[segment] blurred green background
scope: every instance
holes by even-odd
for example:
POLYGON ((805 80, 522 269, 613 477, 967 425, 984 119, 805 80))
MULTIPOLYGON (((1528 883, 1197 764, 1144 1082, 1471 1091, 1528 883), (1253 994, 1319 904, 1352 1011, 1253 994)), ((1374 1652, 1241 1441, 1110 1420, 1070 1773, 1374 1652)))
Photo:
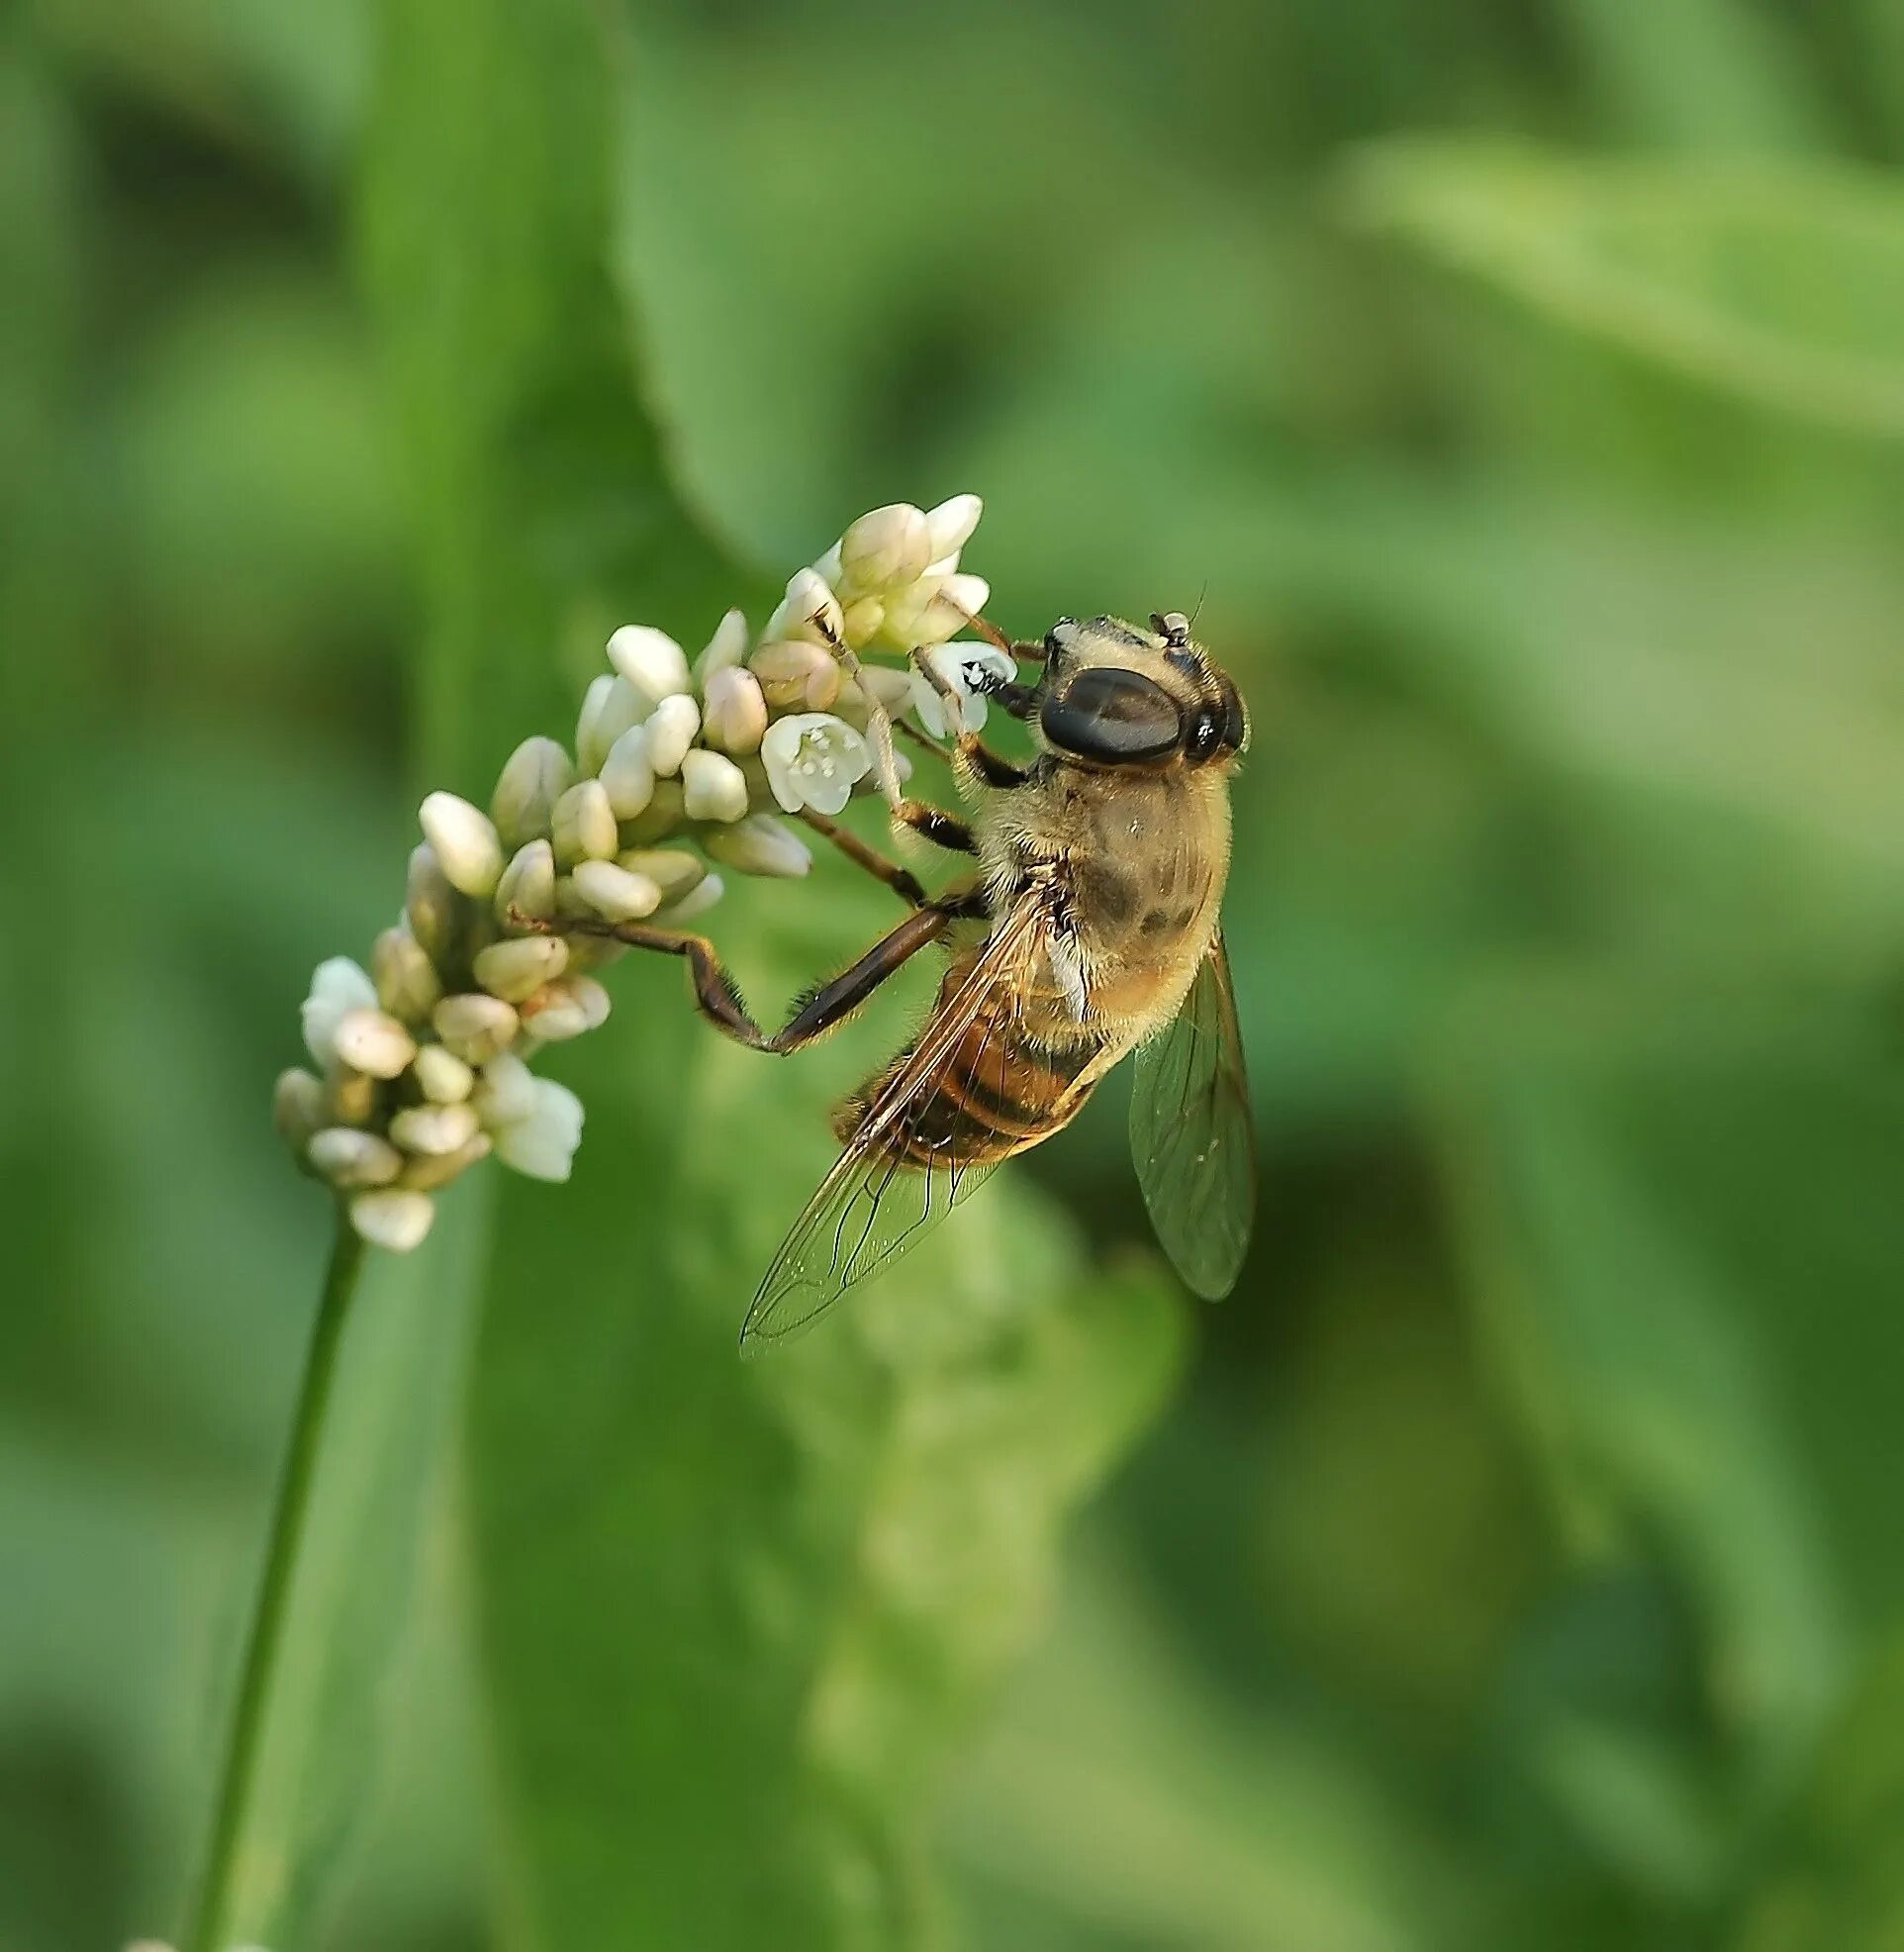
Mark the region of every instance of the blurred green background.
MULTIPOLYGON (((1022 1952, 1596 1947, 1836 1952, 1904 1946, 1904 13, 1887 0, 1132 0, 937 7, 566 0, 28 0, 0 25, 0 579, 8 804, 0 1203, 14 1273, 0 1317, 0 1949, 73 1952, 175 1931, 324 1246, 326 1215, 271 1142, 266 1105, 310 968, 388 921, 423 785, 480 794, 524 733, 566 731, 610 625, 651 620, 694 644, 875 504, 980 490, 989 512, 968 556, 1014 632, 1068 613, 1188 608, 1254 705, 1228 915, 1264 1147, 1258 1245, 1230 1303, 1191 1309, 1146 1243, 1115 1103, 991 1189, 882 1293, 778 1359, 741 1369, 731 1339, 757 1269, 827 1154, 821 1108, 905 1031, 904 1002, 787 1067, 722 1046, 690 1018, 674 965, 618 968, 613 1024, 553 1065, 590 1106, 574 1183, 467 1185, 415 1260, 380 1265, 360 1307, 245 1871, 245 1930, 278 1952, 954 1947, 1022 1952)), ((763 1014, 861 942, 885 910, 825 862, 811 884, 741 887, 712 921, 763 1014)))

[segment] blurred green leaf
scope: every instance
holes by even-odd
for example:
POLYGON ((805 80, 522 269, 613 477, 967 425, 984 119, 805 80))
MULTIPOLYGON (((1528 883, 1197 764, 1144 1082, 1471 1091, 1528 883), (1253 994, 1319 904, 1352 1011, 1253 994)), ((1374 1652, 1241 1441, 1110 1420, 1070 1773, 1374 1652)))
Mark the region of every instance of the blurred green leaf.
POLYGON ((364 0, 331 0, 317 7, 282 7, 273 0, 153 0, 130 12, 106 0, 41 0, 34 10, 40 30, 63 57, 156 109, 199 125, 218 139, 281 163, 317 181, 335 176, 360 117, 373 10, 364 0))
POLYGON ((1301 1705, 1238 1715, 1211 1699, 1116 1562, 1097 1553, 1073 1570, 1060 1630, 1010 1691, 1009 1710, 961 1774, 951 1832, 962 1869, 1029 1897, 1079 1928, 1082 1942, 1174 1949, 1299 1947, 1305 1952, 1395 1952, 1476 1942, 1472 1895, 1435 1855, 1432 1818, 1410 1806, 1301 1705))
POLYGON ((1407 139, 1362 150, 1343 180, 1345 208, 1358 224, 1398 237, 1437 259, 1477 275, 1524 304, 1702 380, 1832 425, 1893 437, 1904 434, 1904 343, 1895 327, 1904 306, 1904 194, 1891 179, 1841 168, 1566 158, 1490 141, 1407 139))
POLYGON ((1771 1844, 1766 1871, 1753 1883, 1741 1911, 1735 1952, 1894 1952, 1904 1941, 1904 1642, 1893 1638, 1869 1665, 1823 1744, 1805 1789, 1771 1844))
MULTIPOLYGON (((1643 997, 1615 986, 1571 996, 1549 985, 1500 983, 1464 1014, 1437 1066, 1435 1099, 1449 1179, 1497 1371, 1585 1558, 1662 1564, 1697 1619, 1704 1710, 1738 1820, 1750 1821, 1787 1789, 1834 1701, 1861 1636, 1904 1610, 1904 1569, 1888 1494, 1904 1455, 1866 1378, 1896 1375, 1904 1334, 1889 1304, 1904 1243, 1891 1164, 1904 1148, 1904 1098, 1883 1077, 1857 1014, 1811 1012, 1804 1032, 1745 1005, 1643 997)), ((1604 1828, 1562 1780, 1592 1759, 1590 1749, 1534 1762, 1592 1827, 1604 1828)))

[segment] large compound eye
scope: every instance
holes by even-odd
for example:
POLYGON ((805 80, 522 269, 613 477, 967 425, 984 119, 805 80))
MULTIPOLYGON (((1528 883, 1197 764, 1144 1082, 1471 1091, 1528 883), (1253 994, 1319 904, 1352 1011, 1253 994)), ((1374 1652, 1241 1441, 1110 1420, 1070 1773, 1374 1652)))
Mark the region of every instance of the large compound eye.
POLYGON ((1111 666, 1093 666, 1081 672, 1044 700, 1040 716, 1043 731, 1056 746, 1081 757, 1108 764, 1158 758, 1177 748, 1183 734, 1182 721, 1176 704, 1158 684, 1136 672, 1111 666))
POLYGON ((1247 745, 1249 730, 1247 715, 1234 685, 1225 685, 1225 713, 1222 731, 1223 743, 1231 749, 1240 751, 1247 745))
POLYGON ((1192 762, 1201 762, 1208 759, 1222 742, 1223 727, 1217 716, 1208 710, 1196 712, 1191 724, 1187 743, 1188 755, 1192 762))

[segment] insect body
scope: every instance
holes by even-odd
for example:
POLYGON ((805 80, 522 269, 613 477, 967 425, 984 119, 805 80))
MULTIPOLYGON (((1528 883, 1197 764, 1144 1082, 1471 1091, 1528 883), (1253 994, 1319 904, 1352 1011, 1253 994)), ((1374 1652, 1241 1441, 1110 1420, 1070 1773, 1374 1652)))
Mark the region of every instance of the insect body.
POLYGON ((875 711, 871 729, 896 819, 944 847, 976 856, 976 873, 930 901, 910 876, 817 814, 807 821, 914 904, 907 920, 804 1003, 781 1032, 769 1036, 751 1020, 707 940, 637 924, 599 925, 619 939, 688 957, 701 1010, 733 1037, 758 1049, 788 1052, 833 1026, 913 954, 935 942, 950 950, 937 1000, 915 1041, 844 1103, 835 1121, 845 1148, 778 1249, 743 1323, 743 1345, 770 1343, 802 1329, 853 1287, 880 1273, 1002 1161, 1063 1129, 1115 1063, 1136 1052, 1130 1135, 1141 1184, 1160 1241, 1192 1289, 1215 1298, 1232 1286, 1249 1239, 1255 1177, 1247 1089, 1219 913, 1230 853, 1228 773, 1249 732, 1239 693, 1173 612, 1141 630, 1113 619, 1058 623, 1040 644, 998 644, 1044 665, 1036 685, 996 684, 995 701, 1030 724, 1039 755, 1021 770, 961 731, 952 763, 974 811, 968 822, 901 795, 891 763, 891 726, 875 711))
MULTIPOLYGON (((934 1008, 917 1041, 846 1103, 836 1123, 847 1148, 780 1248, 747 1318, 746 1338, 773 1338, 803 1326, 852 1285, 883 1269, 1001 1160, 1044 1140, 1071 1121, 1108 1070, 1133 1050, 1140 1052, 1131 1139, 1159 1237, 1192 1288, 1211 1296, 1228 1292, 1247 1244, 1255 1181, 1247 1093, 1219 916, 1230 850, 1229 766, 1248 738, 1240 696, 1173 614, 1146 633, 1111 619, 1060 624, 1046 636, 1040 684, 1000 700, 1031 721, 1041 755, 1021 773, 963 735, 954 763, 975 807, 967 836, 983 871, 955 901, 952 956, 934 1008)), ((945 818, 901 802, 900 817, 929 832, 945 818)))

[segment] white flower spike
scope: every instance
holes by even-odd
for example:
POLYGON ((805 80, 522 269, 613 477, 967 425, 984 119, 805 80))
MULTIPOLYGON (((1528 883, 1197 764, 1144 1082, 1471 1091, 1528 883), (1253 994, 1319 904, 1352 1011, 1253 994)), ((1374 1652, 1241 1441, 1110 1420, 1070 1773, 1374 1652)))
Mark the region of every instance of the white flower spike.
POLYGON ((804 877, 814 857, 799 830, 759 809, 836 816, 873 772, 866 727, 875 705, 944 731, 943 699, 914 669, 872 659, 877 647, 904 658, 922 648, 971 727, 984 722, 986 692, 1016 669, 988 646, 952 640, 990 597, 985 581, 959 569, 982 505, 965 494, 926 510, 899 502, 861 516, 811 567, 798 572, 758 636, 737 609, 724 614, 692 666, 676 639, 646 625, 624 625, 608 639, 608 669, 587 686, 570 749, 545 735, 524 739, 508 758, 484 809, 450 792, 432 792, 419 809, 425 839, 411 851, 402 920, 376 937, 369 974, 344 957, 321 964, 302 1012, 312 1067, 284 1072, 274 1089, 273 1120, 302 1170, 330 1186, 364 1239, 395 1252, 416 1247, 433 1223, 433 1195, 491 1152, 535 1178, 566 1179, 583 1122, 575 1095, 533 1075, 526 1062, 545 1044, 588 1033, 607 1018, 611 996, 592 975, 626 952, 599 924, 687 925, 722 899, 724 880, 708 862, 756 876, 804 877), (867 657, 850 677, 837 656, 843 646, 867 657))
POLYGON ((830 817, 843 810, 855 784, 871 770, 871 754, 861 734, 839 718, 823 713, 797 714, 775 722, 762 740, 761 755, 775 799, 790 814, 806 806, 830 817))

